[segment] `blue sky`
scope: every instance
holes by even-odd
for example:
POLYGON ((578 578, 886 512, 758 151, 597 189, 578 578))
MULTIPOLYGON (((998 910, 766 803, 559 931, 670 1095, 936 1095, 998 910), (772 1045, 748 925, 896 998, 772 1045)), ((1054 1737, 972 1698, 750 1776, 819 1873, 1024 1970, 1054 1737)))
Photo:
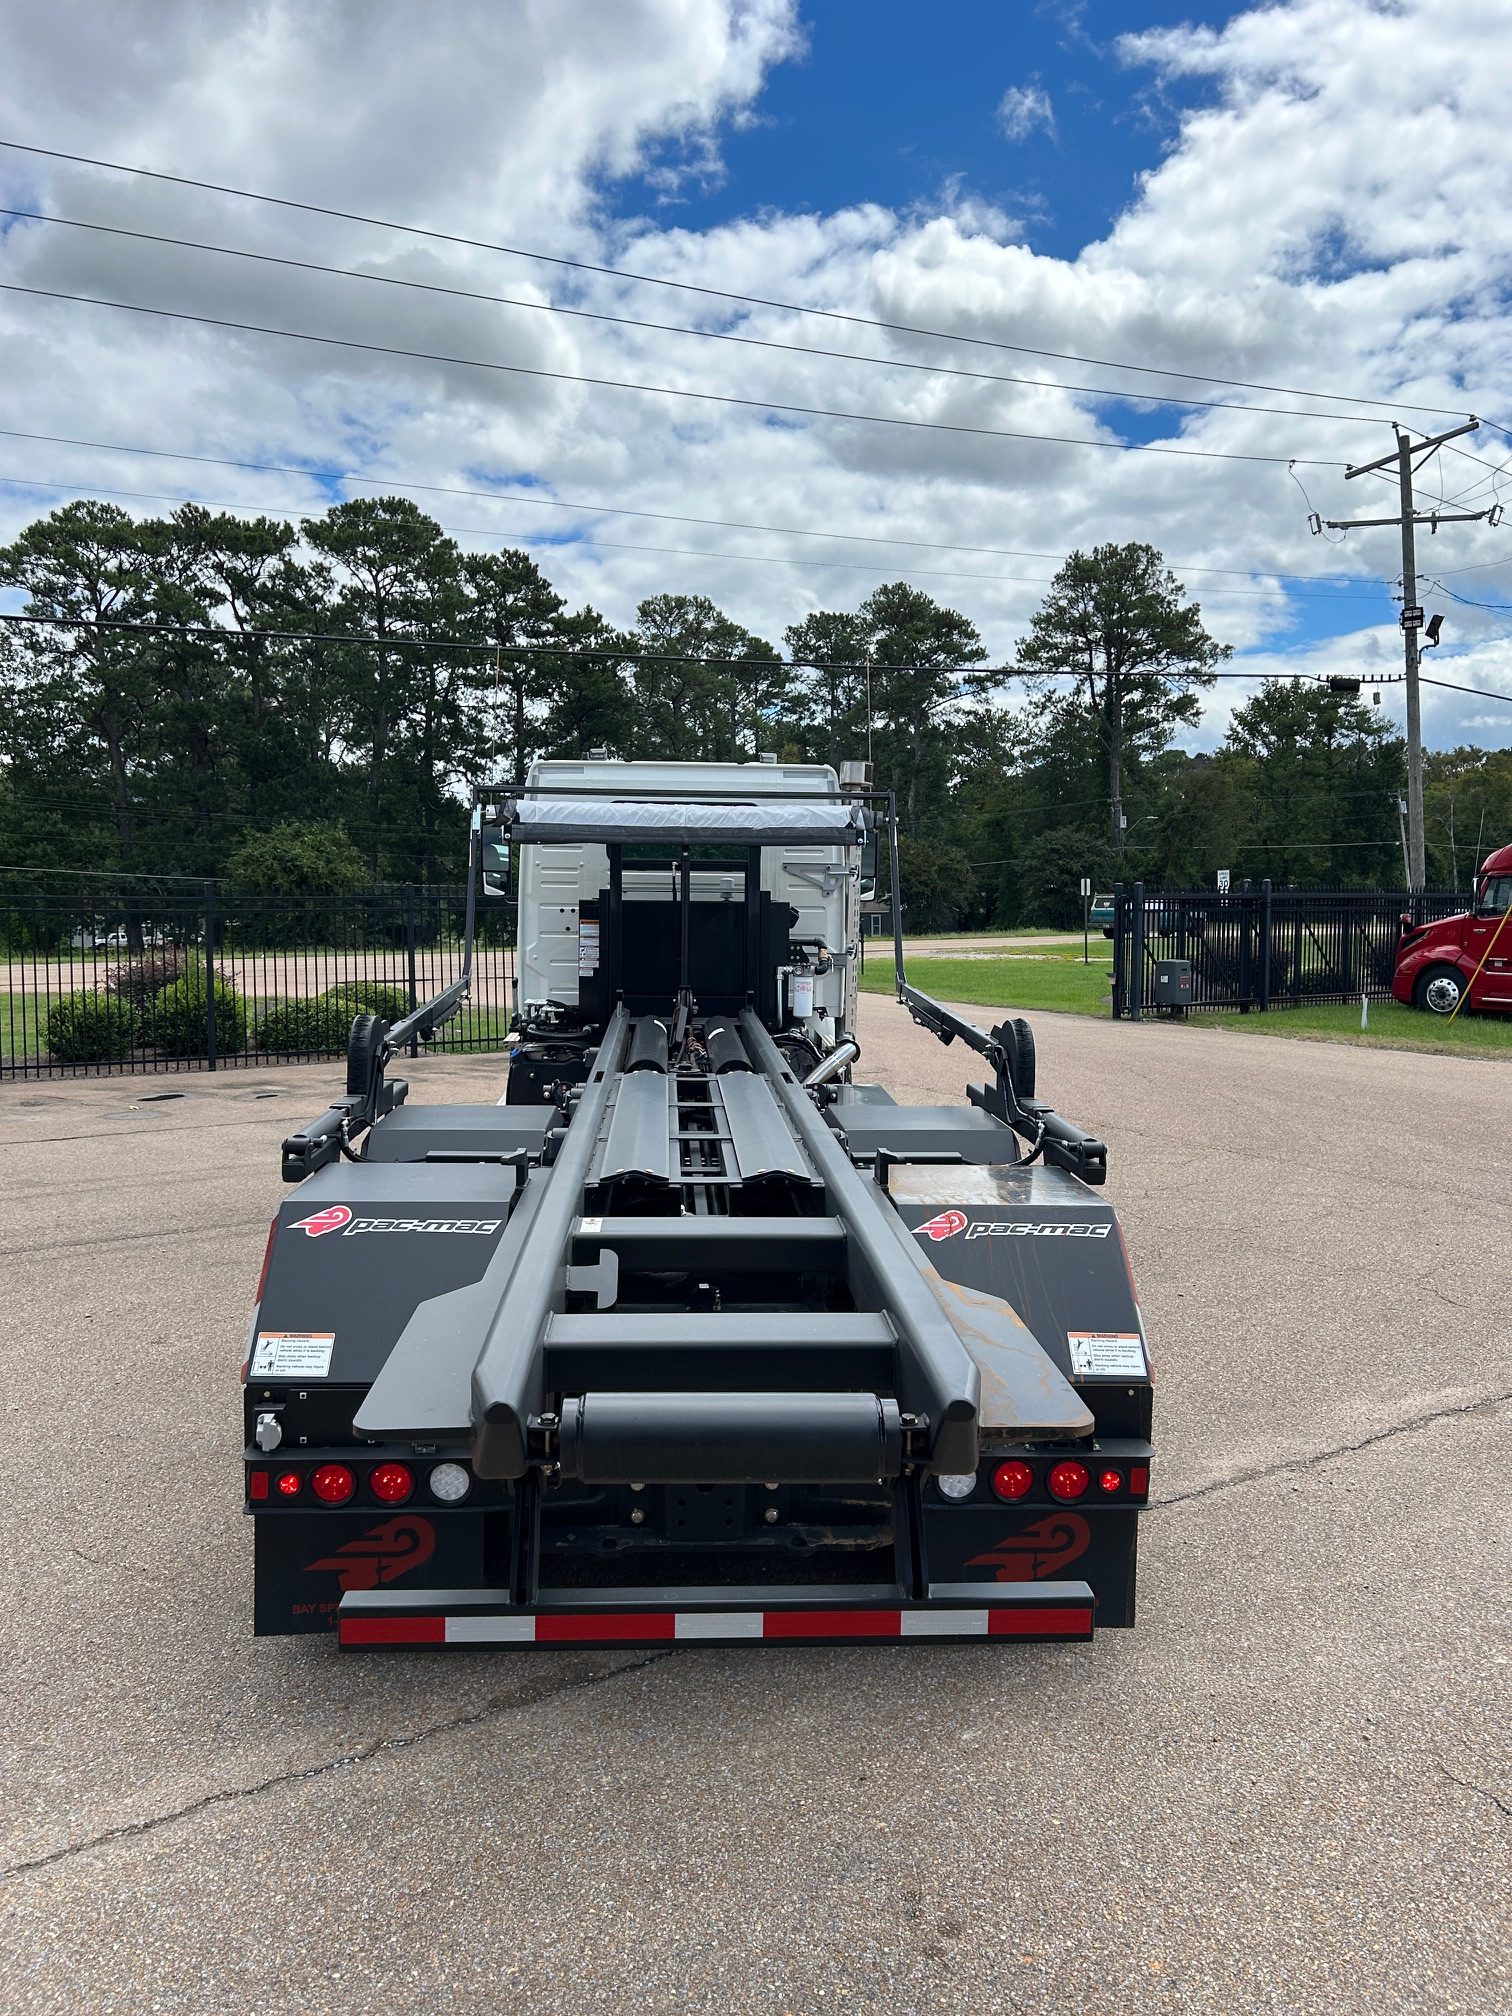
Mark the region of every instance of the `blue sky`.
POLYGON ((659 215, 683 228, 699 230, 765 210, 827 212, 873 202, 901 211, 932 204, 953 184, 1017 221, 1034 248, 1069 259, 1105 232, 1132 197, 1139 172, 1154 165, 1176 134, 1180 109, 1204 93, 1182 79, 1157 86, 1148 72, 1119 61, 1114 38, 1171 22, 1221 24, 1235 10, 1183 3, 1178 10, 1088 0, 1082 5, 1012 0, 957 0, 930 10, 911 0, 824 0, 801 10, 808 53, 774 67, 749 121, 724 135, 720 150, 724 173, 715 186, 688 187, 671 197, 651 179, 631 178, 615 192, 615 208, 659 215), (1006 133, 999 109, 1007 90, 1041 89, 1050 102, 1053 131, 1025 109, 1022 138, 1006 133))
MULTIPOLYGON (((14 0, 0 134, 447 231, 444 243, 0 151, 0 202, 472 291, 448 298, 31 224, 0 229, 0 278, 17 283, 543 370, 549 380, 325 349, 0 293, 0 427, 109 446, 8 439, 0 450, 0 538, 63 496, 152 491, 295 516, 354 486, 191 459, 345 470, 418 498, 464 546, 525 545, 568 599, 627 623, 648 595, 701 594, 770 639, 818 609, 853 609, 880 581, 906 579, 971 617, 995 660, 1009 664, 1061 556, 1103 541, 1143 539, 1160 548, 1246 670, 1387 675, 1400 666, 1394 532, 1313 538, 1306 519, 1394 509, 1387 483, 1342 481, 1345 465, 1386 451, 1392 415, 1440 427, 1469 405, 1512 425, 1512 208, 1507 199, 1505 77, 1512 73, 1512 11, 1486 0, 1291 0, 1245 9, 1086 0, 534 0, 453 0, 421 17, 403 0, 317 10, 297 0, 155 0, 148 9, 72 8, 14 0), (1239 410, 1140 406, 1077 389, 1152 380, 1053 359, 1052 351, 1389 401, 1368 411, 1186 382, 1239 410), (499 243, 727 290, 726 301, 498 254, 499 243), (507 307, 509 294, 633 319, 587 323, 507 307), (732 404, 695 404, 579 380, 703 391, 732 404), (864 328, 760 303, 795 303, 871 319, 864 328), (767 347, 711 342, 648 324, 679 322, 767 347), (942 343, 886 325, 957 332, 942 343)), ((1448 616, 1436 673, 1512 694, 1512 526, 1450 526, 1422 544, 1425 601, 1448 616), (1475 603, 1436 599, 1430 567, 1475 603)), ((1429 744, 1512 741, 1512 706, 1431 690, 1423 709, 1429 744)), ((1448 496, 1512 497, 1512 443, 1487 431, 1442 459, 1448 496)), ((1194 739, 1211 745, 1244 687, 1216 692, 1194 739)))

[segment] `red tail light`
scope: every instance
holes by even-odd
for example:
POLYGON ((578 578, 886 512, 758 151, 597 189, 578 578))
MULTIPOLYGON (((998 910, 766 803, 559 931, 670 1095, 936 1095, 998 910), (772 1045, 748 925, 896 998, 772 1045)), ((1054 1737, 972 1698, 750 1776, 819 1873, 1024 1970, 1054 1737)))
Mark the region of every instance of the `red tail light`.
POLYGON ((266 1501, 269 1496, 269 1473, 265 1470, 255 1470, 249 1473, 248 1482, 248 1496, 253 1501, 266 1501))
POLYGON ((324 1504, 334 1505, 345 1503, 353 1496, 356 1488, 356 1481, 353 1471, 344 1464, 335 1463, 318 1466, 311 1477, 311 1486, 314 1493, 324 1504))
POLYGON ((1101 1491, 1106 1494, 1114 1494, 1122 1490, 1124 1480, 1121 1472, 1114 1469, 1105 1469, 1100 1472, 1098 1481, 1101 1491))
POLYGON ((400 1504, 409 1498, 413 1492, 414 1482, 411 1472, 403 1463, 386 1462, 377 1466, 370 1475, 369 1484, 375 1496, 385 1503, 400 1504))
POLYGON ((277 1490, 282 1497, 291 1498, 299 1494, 301 1487, 301 1479, 299 1473, 292 1471, 287 1471, 277 1476, 277 1490))
POLYGON ((1029 1464, 1019 1460, 1010 1460, 1000 1464, 995 1468, 992 1478, 992 1488, 1000 1499, 1010 1502, 1014 1502, 1026 1496, 1033 1486, 1034 1474, 1029 1464))
POLYGON ((1055 1465, 1049 1473, 1047 1480, 1048 1487, 1052 1495, 1062 1501, 1074 1501, 1084 1496, 1090 1485, 1090 1474, 1085 1465, 1075 1461, 1065 1461, 1055 1465))

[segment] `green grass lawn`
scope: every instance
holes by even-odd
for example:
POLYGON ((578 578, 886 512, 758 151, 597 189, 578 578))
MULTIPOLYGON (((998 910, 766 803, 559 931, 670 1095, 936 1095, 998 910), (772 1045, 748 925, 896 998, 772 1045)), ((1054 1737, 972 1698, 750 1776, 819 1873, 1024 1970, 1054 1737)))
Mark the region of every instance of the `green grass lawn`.
POLYGON ((50 1003, 44 998, 35 1000, 28 992, 0 993, 0 1060, 37 1054, 45 1050, 45 1022, 50 1003))
POLYGON ((1368 1031, 1360 1031, 1360 1004, 1313 1004, 1248 1015, 1232 1013, 1196 1015, 1187 1018, 1191 1027, 1320 1041, 1344 1042, 1355 1046, 1475 1056, 1500 1055, 1512 1057, 1512 1016, 1461 1013, 1450 1027, 1432 1014, 1396 1003, 1372 1001, 1369 1006, 1368 1031))
MULTIPOLYGON (((905 962, 909 983, 940 1000, 985 1006, 1078 1013, 1095 1016, 1111 1014, 1108 959, 1094 951, 1090 965, 1066 953, 953 958, 913 958, 905 962)), ((860 982, 864 992, 886 994, 894 990, 891 960, 870 960, 860 982)))
MULTIPOLYGON (((1450 1028, 1430 1014, 1392 1002, 1371 1002, 1368 1031, 1361 1032, 1359 1004, 1315 1004, 1242 1015, 1236 1012, 1191 1015, 1183 1020, 1191 1028, 1468 1056, 1512 1056, 1512 1016, 1461 1014, 1450 1028)), ((1024 1011, 1046 1010, 1106 1017, 1112 1014, 1108 956, 1084 966, 1080 958, 1057 953, 979 958, 916 958, 906 962, 909 982, 942 1001, 1024 1011)), ((876 959, 862 977, 863 992, 892 993, 891 963, 876 959)), ((1146 1020, 1158 1019, 1147 1009, 1146 1020)))

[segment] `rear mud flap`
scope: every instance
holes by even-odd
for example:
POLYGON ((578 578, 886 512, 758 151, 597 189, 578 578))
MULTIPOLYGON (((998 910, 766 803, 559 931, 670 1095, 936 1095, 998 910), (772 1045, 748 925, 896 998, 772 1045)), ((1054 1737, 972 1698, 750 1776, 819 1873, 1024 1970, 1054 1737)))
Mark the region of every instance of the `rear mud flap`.
POLYGON ((1000 1504, 949 1506, 936 1502, 925 1507, 925 1530, 931 1574, 952 1581, 1019 1585, 1074 1576, 1086 1580, 1095 1594, 1097 1628, 1132 1627, 1135 1617, 1136 1512, 1037 1505, 1019 1512, 1000 1504))
POLYGON ((478 1587, 484 1582, 484 1517, 478 1513, 374 1509, 358 1513, 272 1514, 255 1518, 255 1573, 254 1634, 261 1636, 335 1631, 338 1607, 344 1594, 410 1586, 478 1587))

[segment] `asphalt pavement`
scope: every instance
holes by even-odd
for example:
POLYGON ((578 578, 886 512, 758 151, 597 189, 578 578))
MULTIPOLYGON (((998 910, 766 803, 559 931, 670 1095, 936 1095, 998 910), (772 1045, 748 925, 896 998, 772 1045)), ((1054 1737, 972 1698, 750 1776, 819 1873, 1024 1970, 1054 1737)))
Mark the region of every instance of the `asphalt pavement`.
MULTIPOLYGON (((278 1179, 278 1141, 339 1089, 336 1067, 10 1085, 0 1089, 4 1630, 0 2010, 78 2016, 313 2016, 487 2008, 534 2011, 1144 2016, 1144 2012, 1488 2012, 1510 2004, 1508 1515, 1512 1368, 1512 1065, 1040 1015, 1041 1092, 1106 1140, 1158 1368, 1156 1506, 1143 1523, 1139 1628, 1080 1646, 337 1656, 326 1642, 250 1637, 250 1534, 241 1509, 238 1365, 278 1179)), ((905 1100, 957 1098, 970 1066, 873 997, 863 1001, 864 1067, 905 1100)), ((496 1097, 499 1061, 433 1058, 413 1069, 414 1100, 496 1097)))

